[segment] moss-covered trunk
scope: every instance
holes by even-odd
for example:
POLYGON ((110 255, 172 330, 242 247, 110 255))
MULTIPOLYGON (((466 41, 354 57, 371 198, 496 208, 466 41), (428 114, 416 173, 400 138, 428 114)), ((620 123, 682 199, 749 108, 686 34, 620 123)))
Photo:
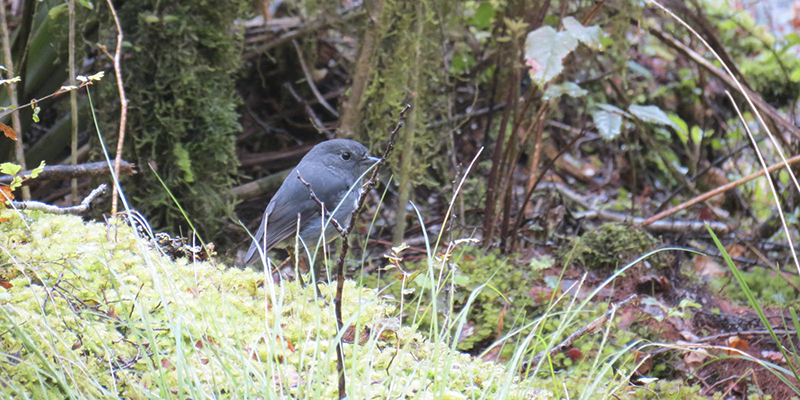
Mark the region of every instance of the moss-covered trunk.
MULTIPOLYGON (((234 182, 237 163, 234 134, 239 131, 234 75, 239 68, 241 35, 232 31, 234 20, 240 15, 245 3, 241 1, 204 1, 161 2, 157 0, 125 1, 118 11, 123 30, 132 47, 126 51, 123 68, 124 82, 129 93, 128 136, 124 158, 136 160, 140 173, 125 188, 134 205, 157 227, 166 227, 187 234, 189 227, 179 208, 156 177, 154 169, 205 239, 210 240, 222 233, 219 227, 232 212, 233 204, 229 192, 234 182)), ((104 92, 106 102, 117 102, 115 89, 104 92)), ((111 125, 104 128, 107 133, 115 132, 111 125)), ((118 113, 109 113, 109 118, 116 117, 118 113)))

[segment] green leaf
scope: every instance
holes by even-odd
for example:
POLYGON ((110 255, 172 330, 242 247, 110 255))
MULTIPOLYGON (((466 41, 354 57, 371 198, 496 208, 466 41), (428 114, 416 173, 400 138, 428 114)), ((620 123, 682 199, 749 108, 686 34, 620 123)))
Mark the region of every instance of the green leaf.
POLYGON ((494 19, 495 15, 495 10, 490 2, 484 2, 479 5, 469 23, 476 28, 481 29, 485 29, 489 27, 494 19))
POLYGON ((658 107, 653 105, 646 106, 636 105, 631 105, 628 109, 629 112, 637 118, 644 122, 657 124, 670 126, 676 129, 679 129, 668 115, 658 107))
POLYGON ((563 20, 563 25, 565 29, 565 33, 568 34, 580 42, 592 48, 601 48, 601 40, 602 34, 600 28, 597 26, 590 26, 586 27, 573 17, 569 16, 563 20))
POLYGON ((39 166, 32 170, 31 169, 30 178, 33 179, 37 178, 38 176, 43 170, 45 166, 45 162, 46 161, 42 160, 39 166))
POLYGON ((93 3, 87 0, 78 0, 81 5, 91 10, 92 9, 94 9, 94 7, 93 3))
POLYGON ((544 100, 555 99, 560 97, 563 95, 567 95, 571 97, 578 98, 585 95, 589 92, 573 82, 566 82, 561 84, 556 85, 552 85, 548 87, 543 96, 544 100))
POLYGON ((52 19, 54 19, 60 14, 67 11, 68 7, 68 5, 65 1, 64 3, 58 5, 51 8, 48 12, 48 16, 52 19))
POLYGON ((13 163, 8 162, 0 164, 0 173, 10 175, 15 175, 21 170, 21 166, 13 163))
MULTIPOLYGON (((607 110, 598 110, 593 113, 592 116, 596 127, 599 133, 607 140, 612 140, 620 135, 622 126, 622 113, 615 112, 607 110)), ((617 108, 609 105, 602 105, 611 108, 617 108)))
POLYGON ((682 142, 682 143, 686 144, 688 141, 688 127, 687 123, 675 114, 669 114, 668 116, 672 122, 676 132, 682 142))
POLYGON ((691 128, 691 138, 693 143, 699 145, 704 137, 704 132, 696 125, 691 128))
POLYGON ((196 179, 192 167, 191 156, 190 158, 189 152, 185 149, 181 143, 177 143, 173 151, 176 158, 176 163, 180 169, 184 172, 184 178, 187 183, 193 183, 196 179))
POLYGON ((790 80, 793 82, 800 82, 800 68, 795 68, 790 76, 790 80))
POLYGON ((626 64, 629 69, 644 76, 647 80, 653 80, 654 78, 652 74, 648 69, 637 63, 633 61, 628 61, 626 64))
POLYGON ((551 26, 543 26, 536 30, 529 33, 526 39, 525 46, 525 58, 526 64, 530 69, 529 73, 533 82, 540 86, 542 86, 559 75, 563 69, 562 62, 565 57, 577 47, 578 43, 577 39, 570 35, 557 32, 551 26))
POLYGON ((40 122, 39 114, 41 110, 41 108, 37 105, 38 106, 34 107, 32 115, 32 120, 36 123, 40 122))
POLYGON ((788 46, 792 46, 800 44, 800 36, 797 32, 793 32, 788 34, 783 38, 787 41, 788 46))

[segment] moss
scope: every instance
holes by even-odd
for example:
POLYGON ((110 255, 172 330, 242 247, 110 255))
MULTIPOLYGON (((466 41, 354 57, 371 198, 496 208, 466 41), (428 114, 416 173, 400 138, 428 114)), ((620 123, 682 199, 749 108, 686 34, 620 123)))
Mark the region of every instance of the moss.
MULTIPOLYGON (((798 302, 798 294, 795 288, 800 286, 800 277, 785 274, 784 277, 777 275, 774 270, 770 270, 759 267, 753 267, 751 270, 741 272, 743 279, 754 296, 766 305, 783 307, 790 306, 797 306, 800 302, 798 302), (792 284, 786 281, 791 280, 792 284)), ((710 283, 711 291, 715 293, 722 292, 726 297, 746 304, 748 300, 740 285, 729 278, 715 278, 710 283)))
MULTIPOLYGON (((170 261, 134 235, 129 227, 117 224, 84 223, 79 217, 34 214, 24 217, 7 210, 0 213, 0 260, 4 273, 11 272, 10 287, 0 286, 0 397, 65 398, 336 398, 335 323, 330 292, 333 286, 321 286, 324 299, 317 299, 313 287, 302 288, 292 281, 274 285, 259 271, 233 269, 207 262, 170 261)), ((346 282, 343 306, 346 324, 355 326, 361 344, 345 344, 349 394, 354 398, 443 398, 494 398, 506 380, 512 381, 509 398, 546 398, 546 391, 537 391, 507 373, 502 365, 481 361, 469 355, 452 351, 445 342, 434 343, 390 316, 397 311, 374 291, 346 282)))
MULTIPOLYGON (((608 223, 586 233, 578 238, 573 238, 559 248, 556 253, 559 259, 567 264, 574 261, 590 269, 615 268, 624 264, 654 249, 659 242, 647 232, 639 228, 617 223, 608 223)), ((664 257, 658 254, 650 259, 650 263, 660 265, 666 261, 664 257)))
MULTIPOLYGON (((197 0, 178 2, 163 2, 156 0, 125 1, 118 11, 129 47, 125 48, 123 76, 129 101, 125 158, 137 162, 139 173, 126 183, 125 188, 135 208, 145 214, 156 229, 167 229, 186 235, 191 231, 184 216, 151 169, 155 170, 183 208, 205 240, 213 240, 223 233, 220 228, 233 214, 233 197, 229 192, 234 183, 238 163, 235 151, 235 135, 240 129, 236 108, 240 101, 235 94, 235 75, 240 65, 242 32, 231 31, 235 19, 242 15, 248 1, 197 0)), ((105 84, 100 103, 106 108, 103 130, 112 148, 116 142, 116 125, 119 114, 110 105, 118 106, 117 93, 111 79, 105 84)))

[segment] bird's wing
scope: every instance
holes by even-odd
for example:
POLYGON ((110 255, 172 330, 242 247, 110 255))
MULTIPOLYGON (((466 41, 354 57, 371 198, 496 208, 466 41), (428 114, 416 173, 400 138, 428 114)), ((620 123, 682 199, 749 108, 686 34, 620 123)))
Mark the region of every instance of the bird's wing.
MULTIPOLYGON (((300 214, 301 228, 307 224, 314 218, 320 218, 320 206, 311 199, 307 187, 296 178, 296 173, 289 175, 268 205, 263 216, 257 232, 245 258, 245 266, 255 262, 259 257, 258 248, 266 244, 265 252, 287 238, 296 234, 298 213, 300 214)), ((332 212, 343 194, 349 187, 346 181, 337 176, 326 171, 319 171, 315 174, 302 175, 313 188, 326 188, 327 193, 335 193, 339 195, 327 200, 333 204, 326 204, 326 208, 332 212)), ((314 192, 324 200, 325 196, 322 191, 314 192)))
MULTIPOLYGON (((257 231, 253 238, 254 239, 249 248, 245 257, 245 265, 250 265, 261 257, 257 249, 262 246, 263 248, 265 231, 267 231, 268 227, 269 217, 275 206, 274 202, 270 201, 263 215, 257 231)), ((271 246, 267 246, 267 251, 271 246)))

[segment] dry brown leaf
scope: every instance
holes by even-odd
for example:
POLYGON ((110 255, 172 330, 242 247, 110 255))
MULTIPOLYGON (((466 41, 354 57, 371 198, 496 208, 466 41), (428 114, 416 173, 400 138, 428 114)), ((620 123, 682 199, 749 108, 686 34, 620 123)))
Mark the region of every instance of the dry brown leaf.
MULTIPOLYGON (((749 348, 749 343, 745 340, 737 336, 731 336, 726 341, 726 346, 739 350, 743 352, 747 351, 749 348)), ((731 350, 726 350, 727 355, 731 355, 738 354, 738 352, 731 350)))
POLYGON ((5 136, 11 139, 16 141, 18 138, 18 136, 14 130, 10 127, 0 122, 0 128, 5 136))
POLYGON ((693 262, 693 268, 699 275, 703 277, 714 278, 718 278, 726 276, 726 271, 722 268, 720 264, 713 259, 705 256, 695 256, 693 262))
POLYGON ((695 369, 698 367, 708 359, 709 355, 704 349, 698 349, 693 351, 687 352, 684 356, 684 362, 689 366, 695 369))

